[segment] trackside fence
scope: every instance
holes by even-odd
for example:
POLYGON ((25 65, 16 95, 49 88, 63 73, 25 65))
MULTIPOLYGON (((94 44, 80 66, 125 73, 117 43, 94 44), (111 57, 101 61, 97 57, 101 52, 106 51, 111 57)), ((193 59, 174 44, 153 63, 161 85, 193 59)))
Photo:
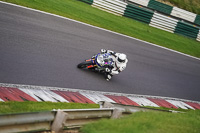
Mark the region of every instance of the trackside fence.
POLYGON ((154 12, 150 10, 146 9, 142 7, 130 4, 128 4, 124 13, 124 17, 125 16, 139 21, 149 24, 153 15, 154 12))
POLYGON ((194 23, 198 25, 200 25, 200 15, 197 15, 194 23))
POLYGON ((177 25, 174 33, 180 34, 186 36, 196 39, 199 32, 199 28, 196 27, 187 23, 180 21, 179 21, 177 25))
POLYGON ((62 131, 63 130, 71 130, 78 129, 85 124, 99 120, 103 118, 106 119, 114 119, 119 118, 123 116, 128 115, 134 112, 143 111, 143 112, 148 111, 158 111, 176 113, 181 113, 183 112, 173 111, 169 110, 169 111, 144 107, 137 106, 125 105, 115 103, 111 103, 103 101, 99 103, 101 108, 93 109, 71 109, 55 110, 43 112, 24 113, 10 114, 4 114, 0 115, 0 133, 4 133, 29 132, 35 133, 33 132, 53 131, 57 133, 62 131))
POLYGON ((93 2, 93 0, 79 0, 81 1, 91 5, 93 2))
POLYGON ((28 113, 10 114, 0 115, 0 133, 6 133, 27 132, 35 132, 50 131, 55 131, 56 133, 65 128, 70 129, 76 128, 80 128, 82 125, 98 120, 102 118, 111 118, 113 114, 114 109, 110 108, 104 108, 106 109, 101 108, 103 109, 76 109, 58 110, 43 112, 28 113))
POLYGON ((140 4, 138 5, 146 6, 147 7, 150 0, 128 0, 128 2, 135 3, 140 4))
POLYGON ((16 114, 12 114, 0 115, 0 133, 14 133, 18 132, 33 131, 44 131, 51 130, 51 123, 54 119, 55 115, 55 112, 48 111, 50 112, 40 112, 30 113, 16 114))
POLYGON ((181 18, 190 22, 194 22, 196 17, 196 14, 193 13, 179 8, 175 7, 173 7, 173 9, 171 13, 171 15, 176 17, 181 18))
POLYGON ((197 41, 200 41, 200 29, 197 37, 197 41))
POLYGON ((178 20, 171 18, 168 16, 163 15, 159 13, 157 13, 155 12, 151 20, 150 25, 150 26, 158 28, 169 32, 174 33, 175 28, 177 24, 178 20))
POLYGON ((119 0, 80 0, 87 3, 95 7, 108 12, 116 15, 123 16, 136 20, 146 23, 153 27, 173 33, 179 34, 188 37, 195 39, 198 41, 200 41, 199 37, 199 33, 200 27, 178 19, 178 18, 200 25, 200 15, 195 14, 179 8, 170 6, 155 0, 127 0, 128 2, 127 4, 126 2, 119 0))
POLYGON ((150 0, 147 7, 151 8, 152 9, 160 12, 163 13, 170 15, 170 14, 172 11, 173 7, 162 3, 155 0, 150 0))
POLYGON ((159 12, 162 13, 176 17, 181 19, 182 20, 186 20, 195 24, 200 25, 200 15, 184 10, 177 7, 174 7, 158 1, 154 0, 128 0, 128 2, 133 2, 133 3, 141 5, 159 12))
POLYGON ((126 7, 127 3, 117 0, 94 0, 92 6, 95 7, 99 8, 108 12, 118 15, 123 15, 124 11, 126 7))

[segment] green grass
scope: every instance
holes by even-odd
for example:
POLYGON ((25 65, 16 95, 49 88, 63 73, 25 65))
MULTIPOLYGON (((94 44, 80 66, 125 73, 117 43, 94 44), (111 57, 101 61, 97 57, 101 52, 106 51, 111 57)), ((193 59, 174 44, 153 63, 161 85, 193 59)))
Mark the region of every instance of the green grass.
POLYGON ((185 109, 179 108, 177 109, 173 108, 159 107, 145 106, 143 107, 145 108, 152 109, 156 109, 166 111, 170 111, 168 110, 174 111, 185 112, 192 111, 192 109, 185 109))
MULTIPOLYGON (((189 133, 187 132, 194 133, 199 133, 200 131, 200 110, 190 111, 192 110, 187 110, 187 113, 180 113, 154 112, 137 112, 117 120, 111 119, 110 120, 106 119, 101 120, 97 122, 86 125, 82 128, 80 129, 81 133, 135 133, 133 132, 140 133, 169 133, 167 132, 174 133, 189 133)), ((59 103, 51 102, 38 102, 28 101, 22 102, 10 101, 8 102, 0 102, 0 114, 17 113, 32 112, 45 111, 49 111, 53 109, 80 109, 95 108, 99 108, 99 104, 92 104, 70 103, 65 103, 57 102, 59 103)), ((164 108, 160 108, 158 109, 162 109, 164 108)), ((183 111, 185 110, 180 110, 183 111)))
POLYGON ((162 0, 164 1, 168 1, 173 4, 173 5, 186 10, 197 14, 200 14, 200 0, 162 0))
POLYGON ((188 54, 193 56, 200 57, 200 42, 198 42, 192 39, 164 31, 151 27, 146 24, 128 18, 117 16, 100 10, 92 7, 89 5, 84 3, 77 0, 2 0, 9 2, 33 8, 60 15, 66 17, 70 18, 87 23, 100 27, 114 31, 120 33, 140 39, 153 43, 184 53, 188 54))
POLYGON ((33 112, 44 111, 51 111, 53 109, 82 109, 95 108, 99 108, 99 105, 97 104, 91 104, 73 103, 55 102, 35 102, 31 101, 21 102, 11 101, 9 102, 0 102, 0 114, 15 113, 33 112))
POLYGON ((93 123, 86 125, 82 128, 81 127, 81 132, 84 133, 199 133, 200 131, 200 110, 195 110, 197 111, 191 111, 187 113, 176 113, 156 112, 137 112, 123 118, 115 120, 114 119, 110 120, 106 120, 106 119, 93 123))

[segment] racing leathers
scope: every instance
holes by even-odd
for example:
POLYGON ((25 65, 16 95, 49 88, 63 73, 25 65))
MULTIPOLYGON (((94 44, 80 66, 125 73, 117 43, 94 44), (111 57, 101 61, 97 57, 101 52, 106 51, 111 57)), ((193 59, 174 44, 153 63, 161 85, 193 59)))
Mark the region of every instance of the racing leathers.
POLYGON ((111 68, 105 68, 106 74, 105 72, 105 77, 108 82, 112 77, 113 75, 117 75, 118 74, 125 69, 127 64, 128 60, 125 54, 121 53, 117 53, 113 51, 109 50, 101 49, 101 53, 103 54, 106 53, 110 53, 114 63, 113 64, 111 68))

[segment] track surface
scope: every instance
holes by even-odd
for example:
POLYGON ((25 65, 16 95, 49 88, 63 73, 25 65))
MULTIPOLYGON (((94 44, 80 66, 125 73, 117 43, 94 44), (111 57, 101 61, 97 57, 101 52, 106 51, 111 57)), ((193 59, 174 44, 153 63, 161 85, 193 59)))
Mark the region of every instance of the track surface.
POLYGON ((0 83, 6 83, 23 84, 61 87, 100 91, 113 92, 148 95, 172 97, 177 98, 182 98, 190 100, 200 100, 200 61, 192 58, 188 57, 163 49, 135 40, 77 23, 67 20, 12 6, 0 3, 0 83), (110 49, 119 52, 123 52, 127 54, 129 61, 126 70, 119 75, 113 77, 112 81, 108 82, 103 78, 103 75, 89 71, 77 69, 76 65, 99 51, 101 48, 110 49))

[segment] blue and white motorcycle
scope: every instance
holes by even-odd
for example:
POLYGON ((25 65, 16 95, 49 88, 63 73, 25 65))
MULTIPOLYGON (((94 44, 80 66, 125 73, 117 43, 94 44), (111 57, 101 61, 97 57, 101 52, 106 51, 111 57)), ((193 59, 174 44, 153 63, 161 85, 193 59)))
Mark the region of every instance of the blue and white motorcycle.
POLYGON ((95 71, 97 71, 103 73, 109 72, 109 69, 110 71, 113 67, 113 64, 114 62, 112 58, 110 53, 103 53, 105 54, 98 53, 98 54, 94 56, 90 59, 86 60, 83 62, 77 65, 78 68, 83 69, 89 69, 95 71))

